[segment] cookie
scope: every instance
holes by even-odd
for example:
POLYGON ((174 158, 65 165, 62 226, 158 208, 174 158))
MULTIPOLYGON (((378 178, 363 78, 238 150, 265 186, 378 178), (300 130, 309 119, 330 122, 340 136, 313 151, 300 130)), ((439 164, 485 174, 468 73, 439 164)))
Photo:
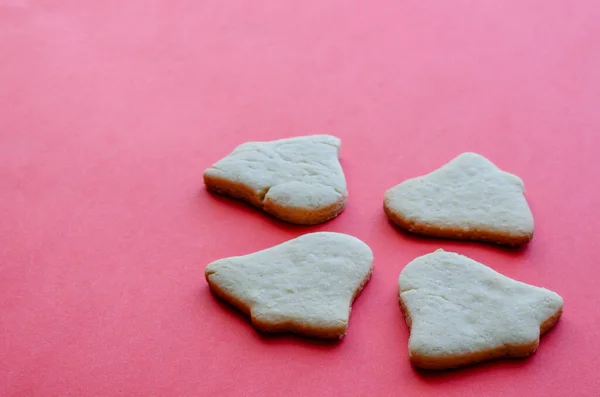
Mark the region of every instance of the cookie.
POLYGON ((322 223, 337 216, 344 209, 348 194, 344 174, 338 159, 341 145, 340 139, 330 135, 312 135, 265 142, 250 142, 241 145, 204 172, 204 181, 207 188, 212 191, 245 201, 280 219, 291 223, 308 225, 322 223))
POLYGON ((463 153, 439 169, 427 175, 409 179, 387 190, 384 197, 384 211, 393 223, 405 230, 420 235, 447 238, 477 240, 509 245, 523 245, 532 239, 534 228, 533 217, 524 195, 524 184, 519 177, 501 170, 483 156, 473 153, 463 153))
POLYGON ((328 232, 318 232, 304 235, 270 248, 247 255, 227 258, 215 261, 207 266, 205 272, 206 280, 214 293, 249 315, 256 329, 266 332, 291 332, 323 338, 341 338, 346 334, 352 303, 369 279, 372 273, 373 255, 371 249, 357 238, 344 234, 328 232))
POLYGON ((467 257, 454 253, 439 250, 417 258, 403 268, 399 278, 399 302, 410 331, 408 348, 410 361, 414 366, 429 369, 440 369, 453 368, 504 357, 526 357, 535 352, 539 346, 540 335, 552 328, 562 314, 564 300, 554 292, 513 280, 498 273, 490 268, 467 257))

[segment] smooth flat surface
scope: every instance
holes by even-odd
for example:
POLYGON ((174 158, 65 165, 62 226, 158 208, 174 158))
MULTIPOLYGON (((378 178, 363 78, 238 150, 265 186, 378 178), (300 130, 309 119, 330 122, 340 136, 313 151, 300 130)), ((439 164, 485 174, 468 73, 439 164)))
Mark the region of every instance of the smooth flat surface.
POLYGON ((292 396, 545 395, 596 396, 600 387, 600 298, 600 268, 595 250, 600 229, 597 186, 600 137, 600 4, 596 1, 303 1, 52 1, 0 0, 0 361, 0 396, 292 396), (434 374, 412 370, 407 357, 408 332, 397 303, 397 276, 409 260, 438 248, 462 253, 518 280, 553 289, 565 299, 565 314, 531 359, 497 362, 457 371, 434 374), (212 297, 203 276, 204 266, 217 258, 250 253, 317 229, 352 234, 368 243, 375 254, 374 276, 354 305, 347 337, 340 343, 324 343, 291 336, 269 337, 257 334, 246 319, 212 297), (417 239, 392 228, 382 211, 383 191, 404 179, 429 172, 465 150, 478 152, 523 179, 536 224, 534 239, 525 250, 512 251, 479 244, 417 239), (244 205, 208 194, 202 184, 202 171, 244 141, 273 139, 310 133, 330 133, 342 138, 342 163, 348 182, 349 204, 339 218, 317 227, 288 226, 244 205))

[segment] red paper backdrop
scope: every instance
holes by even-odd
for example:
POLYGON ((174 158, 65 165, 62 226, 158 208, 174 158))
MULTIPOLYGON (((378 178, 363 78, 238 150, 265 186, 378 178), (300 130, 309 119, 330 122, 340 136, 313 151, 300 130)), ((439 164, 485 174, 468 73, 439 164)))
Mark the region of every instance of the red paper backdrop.
POLYGON ((0 396, 180 396, 207 395, 267 396, 536 395, 599 395, 600 267, 595 250, 600 229, 598 190, 600 130, 600 3, 596 1, 444 1, 242 0, 170 1, 0 0, 0 396), (565 299, 565 314, 531 359, 500 361, 457 371, 434 374, 412 370, 407 357, 408 332, 397 303, 397 277, 403 266, 415 257, 441 247, 466 254, 511 277, 558 291, 565 299), (374 276, 354 305, 347 337, 341 343, 327 343, 291 336, 266 336, 257 334, 246 319, 211 296, 203 277, 204 266, 215 259, 253 252, 314 230, 345 231, 369 243, 376 257, 374 276), (525 250, 512 251, 485 245, 408 237, 392 228, 382 212, 383 192, 403 179, 429 172, 466 150, 478 152, 524 179, 536 223, 535 238, 525 250), (350 192, 348 207, 338 219, 316 227, 296 227, 278 222, 249 207, 205 192, 201 171, 246 140, 266 140, 310 133, 332 133, 343 139, 342 161, 350 192))

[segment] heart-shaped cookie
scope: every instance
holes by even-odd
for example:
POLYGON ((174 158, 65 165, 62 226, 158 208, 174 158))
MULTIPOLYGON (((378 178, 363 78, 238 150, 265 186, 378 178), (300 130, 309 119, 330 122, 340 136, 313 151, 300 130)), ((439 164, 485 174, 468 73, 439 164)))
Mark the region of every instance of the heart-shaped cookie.
POLYGON ((213 292, 250 316, 253 324, 257 329, 268 332, 293 332, 325 338, 342 338, 346 333, 352 303, 369 279, 372 271, 373 255, 371 249, 357 238, 344 234, 328 232, 318 232, 304 235, 268 249, 247 255, 217 260, 206 267, 205 276, 213 292))
POLYGON ((439 169, 427 175, 407 180, 389 189, 384 195, 384 210, 391 221, 403 229, 421 235, 448 238, 479 240, 511 245, 519 245, 529 242, 533 235, 534 223, 532 214, 524 196, 524 184, 519 177, 501 170, 483 156, 473 153, 463 153, 439 169))
POLYGON ((298 224, 317 224, 336 217, 344 208, 348 194, 344 174, 338 159, 341 143, 338 138, 328 135, 312 135, 265 142, 251 142, 240 145, 230 154, 219 161, 204 172, 204 180, 208 189, 225 195, 244 200, 282 220, 298 224))
POLYGON ((429 369, 441 369, 458 367, 503 357, 525 357, 535 352, 538 347, 540 336, 551 328, 562 314, 563 299, 554 292, 513 280, 498 273, 486 266, 459 254, 439 250, 430 254, 416 258, 403 269, 399 278, 399 299, 402 310, 410 330, 409 357, 414 366, 429 369))

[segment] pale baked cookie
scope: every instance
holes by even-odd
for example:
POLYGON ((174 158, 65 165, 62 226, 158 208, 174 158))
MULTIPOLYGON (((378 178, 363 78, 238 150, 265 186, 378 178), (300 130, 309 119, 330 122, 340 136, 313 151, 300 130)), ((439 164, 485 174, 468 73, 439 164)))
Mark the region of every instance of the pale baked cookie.
POLYGON ((214 293, 232 304, 251 317, 253 325, 259 330, 269 332, 292 332, 324 338, 342 338, 346 333, 352 303, 369 279, 372 272, 373 255, 371 249, 359 239, 345 234, 326 232, 318 232, 304 235, 268 249, 247 255, 227 258, 215 261, 207 266, 205 272, 206 279, 214 293))
POLYGON ((317 224, 336 217, 344 208, 348 194, 344 174, 338 159, 341 143, 340 139, 330 135, 312 135, 265 142, 251 142, 240 145, 231 153, 204 171, 204 182, 209 190, 246 201, 282 220, 298 224, 317 224))
POLYGON ((467 257, 454 253, 438 250, 432 253, 416 258, 403 269, 399 278, 399 302, 410 331, 408 350, 411 363, 415 366, 428 369, 442 369, 458 367, 503 357, 525 357, 535 352, 538 348, 540 336, 550 329, 562 315, 563 299, 554 292, 513 280, 498 273, 490 268, 467 257))
POLYGON ((501 170, 483 156, 473 153, 463 153, 439 169, 427 175, 409 179, 389 189, 384 195, 384 211, 393 223, 410 232, 426 236, 487 241, 501 244, 520 245, 529 242, 533 236, 534 226, 533 216, 524 196, 524 184, 519 177, 501 170))

